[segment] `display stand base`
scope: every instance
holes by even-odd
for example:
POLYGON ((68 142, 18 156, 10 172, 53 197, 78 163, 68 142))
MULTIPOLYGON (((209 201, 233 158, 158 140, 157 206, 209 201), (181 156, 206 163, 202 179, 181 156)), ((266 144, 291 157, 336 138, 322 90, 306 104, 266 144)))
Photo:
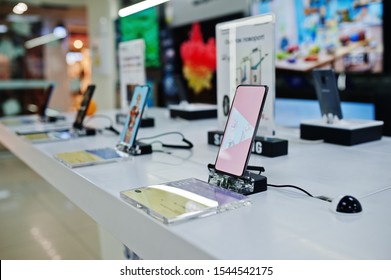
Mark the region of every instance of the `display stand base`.
POLYGON ((80 129, 74 129, 74 131, 78 137, 91 136, 95 136, 97 133, 97 129, 94 128, 84 127, 80 129))
POLYGON ((154 118, 148 117, 144 118, 141 118, 140 125, 140 127, 144 127, 142 128, 149 127, 154 127, 155 125, 155 123, 154 118))
POLYGON ((171 105, 169 106, 170 116, 172 118, 180 117, 181 118, 189 120, 193 120, 213 118, 217 118, 217 105, 207 104, 188 104, 184 105, 180 104, 181 105, 171 105))
POLYGON ((213 164, 208 165, 209 172, 208 183, 234 191, 241 194, 248 195, 257 193, 262 192, 267 190, 267 178, 260 173, 265 169, 262 167, 256 167, 248 166, 246 171, 244 175, 240 177, 235 177, 225 174, 216 171, 213 164), (255 171, 259 171, 259 174, 254 173, 249 170, 255 171))
POLYGON ((45 116, 40 118, 41 122, 46 123, 53 123, 59 121, 65 121, 67 117, 63 116, 57 115, 59 116, 45 116))
POLYGON ((383 121, 354 120, 347 120, 343 119, 336 123, 330 124, 325 123, 323 119, 317 120, 305 121, 300 124, 300 138, 307 140, 319 140, 323 139, 325 142, 342 145, 349 146, 377 140, 381 139, 382 135, 383 121))
POLYGON ((130 154, 134 156, 149 154, 153 153, 152 152, 152 146, 149 144, 144 143, 140 142, 137 141, 134 146, 129 149, 128 152, 130 154))
MULTIPOLYGON (((251 151, 255 154, 264 156, 269 157, 276 157, 286 155, 288 154, 288 141, 284 139, 272 138, 256 136, 254 140, 253 146, 251 151)), ((208 144, 216 146, 220 146, 223 133, 222 131, 208 131, 208 144)))

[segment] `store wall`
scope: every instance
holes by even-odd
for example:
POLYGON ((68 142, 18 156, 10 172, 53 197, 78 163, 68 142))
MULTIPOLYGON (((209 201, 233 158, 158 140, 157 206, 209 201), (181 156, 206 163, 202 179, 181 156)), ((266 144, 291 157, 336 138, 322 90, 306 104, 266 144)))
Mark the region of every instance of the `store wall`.
POLYGON ((118 15, 118 0, 85 0, 88 13, 87 16, 91 54, 92 72, 92 82, 97 86, 94 94, 94 98, 97 103, 98 110, 111 109, 115 108, 115 95, 117 78, 115 45, 114 20, 118 15))
POLYGON ((67 69, 66 58, 65 60, 66 51, 64 51, 63 42, 57 41, 50 44, 47 44, 44 48, 44 53, 43 58, 45 67, 44 68, 44 73, 45 79, 50 81, 54 81, 56 85, 54 94, 52 96, 49 106, 51 108, 58 111, 69 111, 72 105, 71 97, 69 93, 70 91, 67 69))

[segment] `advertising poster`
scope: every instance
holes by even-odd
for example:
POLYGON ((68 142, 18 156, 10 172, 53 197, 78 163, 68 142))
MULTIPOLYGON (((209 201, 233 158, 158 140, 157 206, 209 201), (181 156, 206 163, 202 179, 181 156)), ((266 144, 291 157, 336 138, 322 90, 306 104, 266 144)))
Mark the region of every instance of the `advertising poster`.
POLYGON ((145 43, 143 39, 139 39, 126 42, 121 42, 119 45, 119 65, 121 106, 122 109, 127 109, 129 105, 127 100, 130 100, 128 96, 128 88, 137 85, 144 85, 146 82, 146 74, 144 60, 145 62, 145 43))
POLYGON ((269 91, 259 126, 258 135, 267 136, 274 135, 275 126, 274 119, 275 79, 275 67, 274 63, 275 59, 274 18, 274 14, 266 14, 223 23, 216 25, 217 63, 217 93, 218 115, 219 127, 223 130, 236 89, 239 84, 254 85, 268 85, 269 91))

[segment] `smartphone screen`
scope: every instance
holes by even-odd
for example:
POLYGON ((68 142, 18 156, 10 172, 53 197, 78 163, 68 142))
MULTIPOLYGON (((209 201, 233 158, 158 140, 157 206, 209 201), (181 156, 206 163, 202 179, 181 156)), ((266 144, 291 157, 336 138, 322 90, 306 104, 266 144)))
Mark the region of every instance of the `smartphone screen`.
POLYGON ((120 136, 120 144, 130 147, 134 145, 136 139, 138 128, 139 128, 140 120, 146 104, 149 91, 149 86, 142 86, 138 85, 135 86, 132 98, 130 102, 129 111, 124 127, 120 136))
POLYGON ((260 85, 239 85, 237 88, 228 118, 219 150, 217 156, 215 164, 215 169, 223 173, 235 176, 242 176, 247 166, 251 148, 258 126, 262 111, 266 98, 268 87, 260 85))
POLYGON ((81 129, 83 126, 83 122, 89 105, 93 95, 95 89, 95 85, 89 85, 86 90, 86 91, 83 96, 83 101, 82 99, 81 105, 77 113, 75 121, 73 124, 73 127, 77 129, 81 129))

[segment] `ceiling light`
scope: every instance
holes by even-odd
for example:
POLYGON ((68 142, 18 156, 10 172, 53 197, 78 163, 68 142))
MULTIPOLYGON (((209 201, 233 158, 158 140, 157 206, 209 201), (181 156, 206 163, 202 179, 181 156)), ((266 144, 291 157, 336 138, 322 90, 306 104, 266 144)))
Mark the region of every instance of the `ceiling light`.
POLYGON ((29 49, 42 45, 47 44, 66 37, 66 33, 59 34, 53 33, 49 33, 51 34, 44 35, 30 40, 26 41, 25 46, 28 50, 29 49))
POLYGON ((144 10, 169 1, 170 0, 144 0, 144 1, 134 4, 120 10, 119 11, 118 13, 120 17, 124 17, 144 10))
POLYGON ((24 13, 25 12, 19 9, 15 6, 13 9, 13 11, 14 13, 19 15, 24 13))
POLYGON ((73 42, 73 46, 77 49, 81 49, 83 46, 84 45, 82 41, 78 39, 73 42))
POLYGON ((21 2, 14 6, 13 11, 16 14, 22 14, 27 11, 28 7, 26 4, 21 2))
POLYGON ((67 36, 67 32, 66 28, 62 25, 57 25, 53 30, 53 34, 59 38, 65 38, 67 36))

